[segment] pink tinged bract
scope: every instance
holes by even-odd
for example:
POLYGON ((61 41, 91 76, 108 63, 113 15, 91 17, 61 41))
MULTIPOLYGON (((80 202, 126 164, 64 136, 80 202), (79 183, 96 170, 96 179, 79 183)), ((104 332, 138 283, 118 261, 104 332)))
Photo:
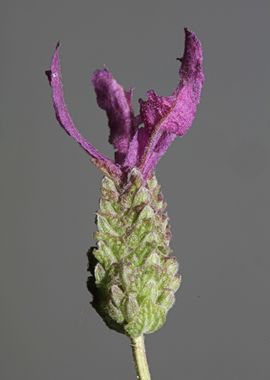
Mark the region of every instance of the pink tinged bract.
POLYGON ((102 170, 106 172, 111 175, 121 177, 121 171, 116 164, 102 154, 90 143, 83 137, 75 126, 67 108, 64 98, 62 82, 61 76, 61 72, 59 54, 59 43, 58 43, 55 50, 51 63, 50 70, 46 71, 52 91, 53 104, 55 111, 57 120, 61 126, 73 139, 79 143, 82 147, 92 158, 94 163, 102 170))

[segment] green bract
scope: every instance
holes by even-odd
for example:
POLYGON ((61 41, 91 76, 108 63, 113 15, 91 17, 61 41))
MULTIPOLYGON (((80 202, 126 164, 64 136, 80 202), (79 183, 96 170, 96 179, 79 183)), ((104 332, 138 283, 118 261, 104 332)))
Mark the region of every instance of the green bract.
POLYGON ((97 246, 92 248, 89 253, 89 269, 92 275, 89 279, 89 288, 93 294, 93 300, 92 304, 110 328, 126 334, 133 339, 143 334, 154 332, 164 324, 168 310, 172 307, 175 299, 174 294, 180 285, 180 277, 177 273, 178 265, 176 258, 170 255, 171 251, 169 245, 171 235, 165 203, 156 179, 153 175, 145 184, 138 169, 134 168, 130 173, 125 186, 120 186, 110 178, 106 176, 102 180, 100 205, 96 220, 98 230, 96 234, 97 246))

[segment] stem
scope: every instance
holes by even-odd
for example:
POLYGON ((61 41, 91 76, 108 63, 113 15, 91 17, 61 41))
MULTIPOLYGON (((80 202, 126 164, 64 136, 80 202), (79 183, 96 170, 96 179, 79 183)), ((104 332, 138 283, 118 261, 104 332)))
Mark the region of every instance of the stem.
POLYGON ((136 338, 131 338, 131 343, 132 351, 136 369, 137 375, 137 379, 140 380, 151 380, 150 374, 147 361, 144 342, 144 336, 142 335, 136 338))

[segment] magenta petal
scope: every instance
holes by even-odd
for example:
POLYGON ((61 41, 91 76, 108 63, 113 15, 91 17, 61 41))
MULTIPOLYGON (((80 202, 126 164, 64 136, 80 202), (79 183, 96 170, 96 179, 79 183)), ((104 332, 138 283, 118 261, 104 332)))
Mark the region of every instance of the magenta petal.
POLYGON ((169 113, 173 104, 174 100, 174 96, 165 97, 159 96, 152 90, 147 91, 147 100, 145 101, 139 98, 140 108, 140 112, 146 128, 151 130, 161 119, 169 113))
POLYGON ((202 61, 203 61, 201 44, 195 35, 195 34, 185 29, 186 37, 184 55, 182 59, 182 64, 179 73, 181 77, 180 83, 174 94, 175 102, 170 112, 164 121, 163 126, 165 130, 175 133, 180 136, 183 136, 190 128, 195 117, 197 106, 200 100, 201 91, 204 80, 202 61))
POLYGON ((63 129, 81 145, 86 152, 92 157, 97 166, 104 170, 112 175, 120 177, 121 175, 121 171, 110 159, 106 157, 102 154, 91 144, 82 136, 75 126, 72 120, 64 100, 63 88, 61 78, 61 72, 59 54, 59 44, 57 44, 52 60, 50 70, 46 71, 52 91, 53 104, 55 111, 57 120, 63 129))
POLYGON ((145 178, 150 177, 148 176, 152 173, 156 166, 160 158, 164 155, 168 148, 175 139, 177 137, 174 133, 164 132, 163 132, 159 138, 154 150, 153 150, 151 155, 148 160, 146 160, 145 164, 142 169, 142 173, 144 177, 145 178))
POLYGON ((122 165, 123 170, 125 171, 129 171, 129 169, 130 169, 137 166, 139 150, 138 133, 138 131, 136 131, 135 135, 134 135, 129 144, 129 147, 128 152, 122 165))
POLYGON ((181 67, 179 72, 180 76, 180 83, 171 96, 165 97, 157 96, 154 91, 148 92, 148 97, 146 101, 140 100, 140 111, 145 126, 142 131, 142 140, 145 146, 140 157, 140 167, 146 177, 154 168, 159 158, 164 154, 171 143, 177 135, 181 136, 185 135, 191 126, 195 116, 197 106, 199 101, 204 78, 202 63, 202 49, 201 44, 194 33, 185 29, 185 49, 181 67))
POLYGON ((114 147, 116 151, 115 156, 115 161, 121 165, 124 161, 129 147, 129 143, 134 133, 134 118, 131 105, 132 91, 125 91, 121 85, 120 86, 107 69, 95 71, 92 77, 92 82, 96 92, 98 105, 104 110, 106 111, 108 117, 110 132, 109 141, 114 147))

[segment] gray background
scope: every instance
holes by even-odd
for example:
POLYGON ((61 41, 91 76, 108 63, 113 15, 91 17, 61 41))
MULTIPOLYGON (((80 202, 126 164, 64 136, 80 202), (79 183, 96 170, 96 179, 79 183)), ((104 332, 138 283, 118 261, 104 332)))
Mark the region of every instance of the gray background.
POLYGON ((1 62, 1 127, 0 131, 1 211, 0 299, 1 305, 0 380, 45 380, 135 379, 128 339, 109 330, 90 306, 90 296, 86 288, 87 268, 86 250, 93 244, 94 214, 97 208, 101 175, 89 162, 89 158, 57 125, 51 105, 50 91, 44 71, 49 65, 54 47, 58 39, 62 41, 61 56, 66 99, 78 128, 101 150, 111 156, 105 115, 97 106, 89 80, 91 72, 105 64, 125 87, 136 87, 134 106, 138 110, 136 98, 145 96, 146 89, 155 88, 159 94, 168 95, 177 84, 178 62, 174 59, 183 52, 184 25, 194 30, 203 41, 206 81, 196 121, 188 136, 175 142, 158 166, 157 174, 169 205, 168 209, 174 234, 172 246, 182 265, 183 284, 166 324, 160 331, 147 337, 147 348, 153 379, 262 380, 270 378, 269 236, 270 148, 269 115, 269 2, 265 1, 69 1, 2 1, 0 16, 1 62))

